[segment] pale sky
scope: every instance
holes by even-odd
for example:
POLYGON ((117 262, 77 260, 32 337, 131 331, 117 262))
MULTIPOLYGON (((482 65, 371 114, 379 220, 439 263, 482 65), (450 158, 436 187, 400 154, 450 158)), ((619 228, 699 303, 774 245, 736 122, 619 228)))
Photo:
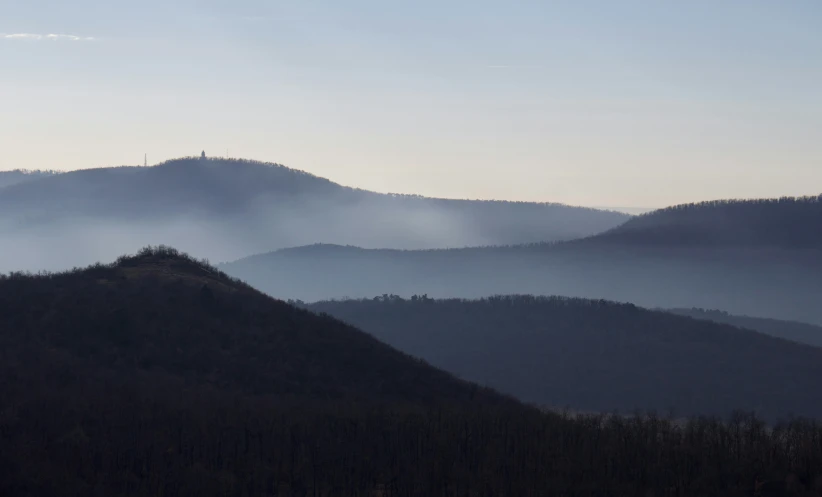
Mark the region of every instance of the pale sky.
POLYGON ((716 198, 820 194, 822 189, 822 5, 819 0, 694 0, 682 2, 652 0, 502 1, 476 0, 219 0, 0 0, 0 169, 30 168, 71 169, 141 163, 145 152, 151 163, 200 151, 277 162, 349 185, 375 190, 447 197, 553 201, 582 205, 651 207, 716 198))

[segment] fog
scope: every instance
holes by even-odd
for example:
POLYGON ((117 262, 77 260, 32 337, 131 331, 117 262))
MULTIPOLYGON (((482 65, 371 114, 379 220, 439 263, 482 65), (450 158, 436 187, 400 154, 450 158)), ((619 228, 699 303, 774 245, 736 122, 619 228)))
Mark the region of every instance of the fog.
POLYGON ((321 242, 365 247, 416 249, 510 244, 570 239, 607 230, 629 219, 625 214, 551 204, 450 200, 380 194, 345 187, 283 166, 239 161, 185 159, 150 168, 117 168, 77 171, 0 189, 0 271, 27 270, 57 270, 111 260, 149 244, 166 244, 214 262, 226 261, 281 248, 321 242))
POLYGON ((719 308, 733 313, 822 324, 822 312, 818 305, 822 298, 822 282, 819 278, 822 261, 817 251, 758 249, 722 249, 642 248, 614 245, 591 246, 569 243, 552 247, 548 246, 426 251, 363 250, 349 247, 313 246, 254 257, 221 266, 223 270, 278 298, 291 298, 309 301, 345 298, 368 298, 385 294, 395 294, 406 297, 425 294, 437 298, 457 297, 473 298, 504 294, 559 295, 628 302, 647 307, 688 307, 719 308))

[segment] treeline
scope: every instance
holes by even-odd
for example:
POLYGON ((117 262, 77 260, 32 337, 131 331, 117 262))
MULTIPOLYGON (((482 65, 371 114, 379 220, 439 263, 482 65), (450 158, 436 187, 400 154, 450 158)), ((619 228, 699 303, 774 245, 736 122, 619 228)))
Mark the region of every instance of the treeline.
POLYGON ((800 420, 770 428, 751 416, 739 415, 726 424, 707 417, 680 424, 656 417, 574 417, 508 408, 421 408, 400 405, 379 408, 343 403, 268 404, 240 396, 162 382, 143 387, 102 385, 58 390, 30 387, 22 398, 5 398, 0 415, 0 494, 11 496, 65 497, 112 496, 362 497, 575 496, 685 496, 748 497, 756 494, 757 483, 784 492, 764 495, 822 496, 822 426, 800 420))
POLYGON ((330 182, 330 181, 305 171, 291 168, 279 163, 259 161, 241 158, 214 157, 188 156, 178 158, 170 159, 156 164, 149 167, 156 167, 171 166, 183 164, 194 164, 206 161, 223 164, 228 166, 235 165, 269 168, 283 170, 298 175, 307 176, 321 181, 330 182))
POLYGON ((624 224, 594 239, 605 241, 618 241, 645 244, 705 245, 740 246, 749 248, 766 247, 776 247, 788 249, 822 248, 822 230, 817 229, 822 223, 822 195, 814 196, 743 200, 724 200, 677 205, 636 216, 624 224))

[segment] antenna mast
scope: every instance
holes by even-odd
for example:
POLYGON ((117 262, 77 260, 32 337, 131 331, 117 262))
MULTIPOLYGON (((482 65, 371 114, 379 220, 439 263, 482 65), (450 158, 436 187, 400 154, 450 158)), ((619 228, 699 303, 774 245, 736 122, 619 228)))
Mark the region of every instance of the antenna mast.
POLYGON ((144 154, 144 167, 147 167, 147 154, 144 154))

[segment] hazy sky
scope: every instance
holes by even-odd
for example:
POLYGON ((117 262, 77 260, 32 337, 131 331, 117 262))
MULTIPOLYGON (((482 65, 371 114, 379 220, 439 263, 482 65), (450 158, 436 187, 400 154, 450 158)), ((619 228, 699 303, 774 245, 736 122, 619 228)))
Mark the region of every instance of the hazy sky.
POLYGON ((601 206, 656 206, 711 198, 819 194, 822 190, 822 8, 820 0, 562 1, 417 0, 231 0, 0 0, 0 169, 29 168, 68 169, 139 163, 147 152, 151 163, 201 151, 279 162, 347 184, 376 190, 453 197, 541 200, 601 206))

